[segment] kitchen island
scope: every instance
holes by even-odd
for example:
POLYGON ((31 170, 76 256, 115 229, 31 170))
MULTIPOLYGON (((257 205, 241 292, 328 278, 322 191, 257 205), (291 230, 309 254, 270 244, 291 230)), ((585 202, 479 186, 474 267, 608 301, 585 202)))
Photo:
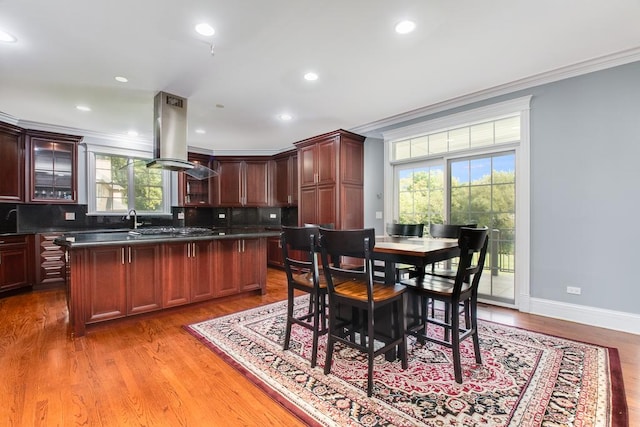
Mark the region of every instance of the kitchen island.
POLYGON ((68 309, 72 335, 84 336, 86 325, 241 293, 254 291, 262 293, 266 292, 266 238, 277 236, 279 232, 260 229, 239 229, 219 230, 184 228, 143 229, 127 231, 110 231, 71 233, 59 237, 54 242, 65 249, 68 309))

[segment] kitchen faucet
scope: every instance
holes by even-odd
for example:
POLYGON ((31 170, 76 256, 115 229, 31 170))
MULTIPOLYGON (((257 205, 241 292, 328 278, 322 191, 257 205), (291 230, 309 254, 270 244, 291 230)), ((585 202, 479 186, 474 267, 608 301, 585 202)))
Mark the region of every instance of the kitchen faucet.
POLYGON ((131 217, 131 216, 132 211, 134 216, 133 227, 135 229, 137 229, 137 225, 142 225, 137 222, 137 213, 135 209, 130 209, 127 214, 126 219, 130 219, 131 217))

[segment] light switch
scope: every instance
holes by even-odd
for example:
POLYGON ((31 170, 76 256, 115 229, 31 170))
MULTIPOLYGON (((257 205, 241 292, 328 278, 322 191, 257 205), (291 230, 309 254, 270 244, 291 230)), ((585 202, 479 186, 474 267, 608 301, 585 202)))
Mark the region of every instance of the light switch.
POLYGON ((378 219, 382 219, 383 217, 383 212, 381 211, 376 211, 375 214, 375 218, 378 219))

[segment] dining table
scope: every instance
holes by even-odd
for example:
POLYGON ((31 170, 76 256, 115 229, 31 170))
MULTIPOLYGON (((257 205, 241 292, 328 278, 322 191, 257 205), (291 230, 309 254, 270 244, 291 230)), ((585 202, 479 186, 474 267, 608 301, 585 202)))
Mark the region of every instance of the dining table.
POLYGON ((423 275, 425 267, 433 263, 438 262, 445 261, 459 256, 458 239, 419 237, 376 236, 375 245, 373 251, 373 259, 384 262, 385 283, 395 283, 395 273, 396 264, 409 264, 417 267, 418 275, 423 275))
MULTIPOLYGON (((420 276, 424 277, 426 267, 433 263, 448 260, 459 256, 460 252, 457 239, 420 237, 376 236, 373 254, 374 261, 384 261, 384 275, 385 283, 392 284, 396 282, 396 264, 407 264, 415 266, 417 271, 417 280, 420 281, 420 276)), ((404 302, 404 312, 407 325, 411 325, 419 318, 421 309, 420 298, 412 292, 408 292, 404 302)), ((376 320, 376 330, 384 335, 392 334, 393 329, 386 319, 390 317, 383 313, 380 320, 376 320)), ((389 362, 395 360, 396 354, 395 350, 391 350, 384 355, 389 362)))

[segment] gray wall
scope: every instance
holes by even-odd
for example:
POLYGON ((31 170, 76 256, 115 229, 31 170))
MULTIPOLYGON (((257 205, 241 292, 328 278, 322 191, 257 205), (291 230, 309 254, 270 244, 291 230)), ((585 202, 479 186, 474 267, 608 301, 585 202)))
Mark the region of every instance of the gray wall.
POLYGON ((376 229, 376 235, 380 235, 384 234, 384 226, 383 219, 376 219, 376 212, 383 213, 385 200, 383 186, 384 188, 384 140, 375 138, 366 138, 364 145, 364 224, 367 228, 372 227, 376 229))
MULTIPOLYGON (((640 261, 635 253, 635 246, 640 237, 640 228, 634 223, 640 209, 640 61, 524 90, 378 130, 383 131, 489 104, 526 95, 533 95, 531 106, 531 206, 530 297, 631 313, 639 313, 640 283, 635 267, 640 261), (566 294, 566 286, 579 286, 583 293, 579 296, 566 294)), ((371 195, 382 191, 381 165, 367 162, 365 172, 365 224, 372 227, 371 212, 375 209, 371 195)), ((365 156, 382 161, 382 146, 378 155, 369 152, 378 146, 366 145, 365 156)))

